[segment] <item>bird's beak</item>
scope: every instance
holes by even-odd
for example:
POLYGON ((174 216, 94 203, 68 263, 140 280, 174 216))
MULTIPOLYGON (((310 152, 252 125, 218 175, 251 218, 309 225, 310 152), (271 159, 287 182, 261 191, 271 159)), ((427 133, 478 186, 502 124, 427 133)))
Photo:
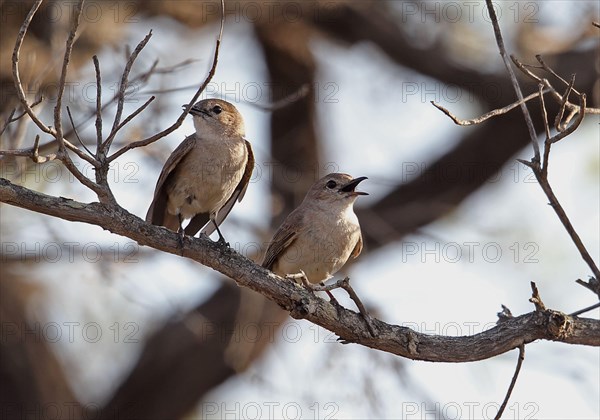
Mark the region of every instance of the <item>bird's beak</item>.
MULTIPOLYGON (((189 111, 189 115, 190 114, 194 116, 198 116, 204 114, 208 115, 207 113, 192 106, 189 111)), ((188 105, 189 104, 183 104, 182 107, 183 108, 185 109, 188 105)))
POLYGON ((355 195, 368 195, 368 193, 360 191, 355 191, 356 186, 361 182, 369 178, 365 177, 360 177, 352 180, 346 184, 342 186, 339 190, 341 192, 349 193, 353 193, 355 195))

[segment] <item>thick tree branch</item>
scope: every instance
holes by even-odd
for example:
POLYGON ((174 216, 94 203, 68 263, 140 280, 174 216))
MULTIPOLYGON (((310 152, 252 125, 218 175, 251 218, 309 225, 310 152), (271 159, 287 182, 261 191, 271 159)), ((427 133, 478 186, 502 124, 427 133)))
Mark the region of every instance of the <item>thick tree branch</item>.
POLYGON ((374 319, 374 324, 379 333, 377 337, 372 336, 360 315, 347 309, 339 309, 292 282, 284 280, 230 249, 225 250, 206 238, 195 238, 185 237, 183 250, 178 248, 178 234, 167 229, 148 224, 138 217, 113 204, 91 203, 87 204, 60 197, 53 197, 27 189, 0 178, 0 201, 9 204, 66 220, 89 223, 162 251, 186 257, 205 265, 235 280, 238 285, 252 289, 278 304, 296 318, 303 318, 335 333, 344 341, 356 343, 411 359, 439 362, 464 362, 482 360, 504 353, 521 345, 540 339, 583 345, 600 346, 600 320, 572 317, 557 311, 549 310, 537 311, 506 320, 491 329, 475 335, 463 337, 450 337, 422 334, 408 328, 390 324, 374 319))

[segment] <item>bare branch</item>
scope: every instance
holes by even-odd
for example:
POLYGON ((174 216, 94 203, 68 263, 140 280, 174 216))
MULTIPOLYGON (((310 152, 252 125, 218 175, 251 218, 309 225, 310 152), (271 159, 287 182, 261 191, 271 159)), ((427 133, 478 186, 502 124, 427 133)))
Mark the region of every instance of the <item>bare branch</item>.
POLYGON ((356 305, 360 313, 363 317, 365 321, 370 333, 375 337, 377 336, 377 330, 373 324, 372 319, 368 312, 366 308, 350 284, 350 279, 347 277, 339 280, 332 284, 320 286, 321 285, 310 285, 310 289, 314 291, 324 291, 328 292, 335 289, 340 288, 345 290, 356 305))
POLYGON ((578 316, 582 314, 598 308, 600 307, 600 302, 599 302, 595 304, 569 314, 569 316, 578 316))
MULTIPOLYGON (((515 65, 526 75, 538 83, 542 83, 547 90, 558 103, 562 103, 563 98, 561 94, 553 87, 547 79, 539 77, 532 72, 526 67, 543 68, 538 66, 529 66, 519 61, 515 56, 511 55, 510 57, 515 65)), ((569 102, 566 105, 570 112, 579 112, 579 107, 569 102)), ((600 108, 591 108, 589 107, 585 109, 587 114, 600 114, 600 108)))
POLYGON ((224 0, 221 0, 221 18, 220 29, 215 48, 212 65, 206 78, 200 87, 196 92, 180 116, 173 125, 162 131, 152 136, 140 141, 130 143, 111 155, 108 159, 110 163, 126 152, 134 148, 146 146, 168 135, 181 126, 187 115, 191 107, 197 100, 215 74, 218 61, 218 57, 223 33, 225 16, 224 4, 224 0))
POLYGON ((486 0, 486 4, 492 23, 499 51, 510 77, 514 89, 518 99, 521 103, 520 106, 527 124, 528 129, 532 146, 534 150, 534 156, 533 160, 536 162, 540 162, 540 152, 535 129, 530 115, 526 105, 523 101, 523 95, 518 81, 515 74, 504 46, 504 43, 493 4, 491 0, 486 0))
POLYGON ((542 176, 547 177, 548 166, 549 162, 549 155, 551 147, 550 139, 551 137, 550 128, 548 120, 547 112, 543 95, 541 94, 543 89, 543 85, 541 82, 538 87, 540 94, 540 104, 543 121, 545 132, 544 153, 542 161, 542 176))
POLYGON ((106 195, 106 191, 100 186, 95 183, 85 176, 75 165, 71 159, 67 154, 66 150, 58 150, 57 157, 79 182, 93 191, 98 195, 99 199, 103 199, 106 195))
POLYGON ((93 61, 95 70, 96 78, 96 117, 95 121, 96 135, 96 155, 100 152, 102 145, 102 99, 101 97, 102 93, 100 64, 97 55, 93 55, 93 61))
MULTIPOLYGON (((559 202, 546 178, 543 177, 539 167, 532 166, 530 162, 527 162, 532 169, 537 180, 549 200, 550 205, 554 210, 568 233, 583 259, 591 270, 593 274, 596 278, 600 278, 600 272, 590 255, 563 208, 559 202)), ((558 134, 561 135, 565 132, 558 134)))
POLYGON ((519 347, 519 353, 516 367, 510 384, 506 394, 503 402, 496 416, 495 415, 495 420, 499 420, 501 417, 507 405, 515 385, 523 363, 525 355, 525 347, 522 343, 519 347))
MULTIPOLYGON (((0 136, 2 135, 10 124, 16 121, 17 121, 17 119, 13 117, 16 111, 16 108, 12 110, 9 115, 6 119, 1 130, 0 131, 0 136)), ((20 115, 22 116, 25 114, 24 113, 20 115)))
POLYGON ((449 110, 433 101, 430 101, 433 106, 434 106, 443 112, 450 118, 452 119, 455 124, 462 126, 468 126, 478 124, 486 120, 495 116, 504 114, 530 100, 534 98, 542 95, 542 92, 537 92, 529 95, 522 100, 513 103, 505 107, 498 109, 493 110, 477 118, 468 120, 463 120, 458 118, 452 114, 449 110))
POLYGON ((568 100, 570 95, 573 90, 581 99, 581 94, 574 90, 573 87, 575 80, 575 74, 572 74, 570 83, 568 83, 567 89, 563 95, 559 111, 555 119, 555 129, 560 132, 565 130, 566 124, 561 124, 565 111, 566 106, 569 102, 568 100))
POLYGON ((13 50, 12 59, 12 69, 13 79, 17 95, 19 98, 21 105, 25 111, 38 127, 41 131, 56 136, 56 131, 43 123, 34 112, 32 108, 29 104, 24 91, 20 76, 19 66, 18 66, 20 51, 22 45, 30 24, 35 14, 39 8, 43 0, 36 0, 25 19, 20 29, 15 42, 15 46, 13 50))
POLYGON ((45 156, 39 156, 39 144, 40 136, 36 134, 33 147, 27 149, 5 150, 0 150, 0 156, 4 155, 9 156, 16 156, 29 157, 33 162, 38 163, 43 163, 54 160, 57 156, 56 154, 52 154, 45 156))
POLYGON ((548 141, 551 143, 555 143, 568 136, 578 128, 582 121, 586 113, 586 95, 581 93, 580 98, 580 108, 579 106, 580 111, 577 118, 574 123, 562 131, 558 133, 548 141))
POLYGON ((80 137, 77 131, 71 112, 69 106, 66 107, 68 116, 72 126, 73 131, 76 137, 79 142, 84 148, 88 153, 89 155, 93 157, 94 155, 87 147, 83 142, 80 137))
POLYGON ((599 300, 600 298, 600 282, 599 278, 591 277, 588 282, 582 281, 584 280, 578 279, 577 278, 576 283, 586 288, 591 291, 598 296, 599 300))
POLYGON ((248 102, 249 105, 267 112, 272 112, 286 107, 293 103, 294 103, 307 96, 310 92, 310 88, 309 84, 303 84, 295 91, 273 103, 264 105, 252 102, 248 102))
POLYGON ((534 303, 536 310, 537 311, 543 311, 547 310, 539 294, 539 292, 535 283, 536 282, 530 282, 530 284, 532 291, 532 297, 528 300, 533 303, 534 303))
MULTIPOLYGON (((136 47, 133 52, 129 56, 129 58, 123 71, 121 81, 119 87, 118 94, 117 109, 111 131, 109 135, 102 145, 100 154, 103 155, 108 152, 113 141, 120 127, 120 123, 125 99, 125 91, 128 86, 128 78, 134 63, 139 54, 149 41, 152 35, 152 30, 147 34, 144 38, 136 47)), ((156 61, 153 67, 155 67, 156 61)))
POLYGON ((138 115, 145 110, 150 103, 154 101, 156 97, 155 96, 151 96, 146 102, 139 107, 131 114, 124 120, 122 121, 116 129, 115 133, 119 131, 121 129, 131 121, 138 115))
POLYGON ((136 241, 141 245, 188 258, 214 269, 235 280, 238 285, 252 289, 278 304, 297 318, 303 318, 335 333, 343 340, 412 359, 442 362, 466 362, 486 359, 539 339, 594 346, 600 346, 600 321, 586 318, 573 318, 560 312, 551 310, 537 311, 509 319, 488 330, 471 336, 451 337, 423 334, 409 328, 388 324, 373 318, 373 322, 378 331, 377 336, 373 338, 359 313, 343 308, 334 306, 295 283, 277 276, 231 249, 225 249, 204 237, 197 238, 185 237, 182 249, 179 244, 180 237, 177 233, 158 226, 151 225, 117 205, 96 203, 86 204, 63 198, 45 195, 14 184, 7 180, 0 178, 0 201, 5 203, 67 220, 93 224, 136 241))
MULTIPOLYGON (((19 115, 15 116, 14 115, 16 112, 16 108, 11 111, 11 112, 5 121, 4 125, 0 131, 0 136, 3 134, 9 125, 19 120, 26 115, 28 115, 26 111, 21 112, 19 115)), ((41 96, 30 105, 32 109, 43 101, 43 97, 41 96)))
MULTIPOLYGON (((575 89, 573 89, 573 79, 571 82, 567 82, 563 77, 558 74, 545 62, 540 54, 535 55, 537 61, 541 64, 541 68, 545 70, 552 75, 562 82, 565 86, 569 87, 570 85, 570 89, 578 95, 582 94, 575 89)), ((572 75, 572 80, 574 77, 574 75, 572 75)))
MULTIPOLYGON (((65 147, 62 126, 62 100, 64 93, 69 64, 75 39, 81 16, 84 0, 80 0, 74 11, 71 22, 71 26, 66 43, 61 73, 58 85, 58 89, 56 103, 54 110, 54 124, 56 132, 56 136, 55 137, 58 143, 59 153, 64 151, 65 147)), ((66 158, 69 159, 67 154, 65 153, 66 158)))
POLYGON ((89 163, 95 167, 99 167, 99 162, 93 157, 87 154, 80 149, 76 146, 66 139, 62 139, 64 140, 64 144, 67 149, 73 152, 79 157, 89 163))

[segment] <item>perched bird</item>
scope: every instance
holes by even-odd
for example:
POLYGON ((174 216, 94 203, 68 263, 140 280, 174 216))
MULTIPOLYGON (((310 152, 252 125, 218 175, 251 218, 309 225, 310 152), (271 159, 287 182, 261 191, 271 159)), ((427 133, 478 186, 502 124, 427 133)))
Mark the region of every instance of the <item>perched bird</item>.
POLYGON ((230 212, 236 201, 241 201, 247 189, 254 165, 254 158, 250 143, 244 138, 245 130, 243 118, 236 108, 230 103, 217 99, 207 99, 196 102, 190 110, 196 132, 188 137, 174 150, 165 163, 156 185, 153 200, 146 215, 146 221, 156 225, 161 225, 179 233, 193 236, 203 227, 202 233, 209 235, 216 229, 219 235, 219 242, 225 241, 218 227, 230 212), (184 230, 182 224, 184 219, 191 219, 184 230))
POLYGON ((367 195, 367 193, 355 191, 356 186, 367 177, 353 178, 349 175, 340 173, 332 173, 320 179, 311 187, 303 201, 284 221, 275 234, 267 249, 262 266, 281 276, 296 278, 302 278, 312 284, 320 283, 330 278, 346 263, 350 256, 356 258, 361 252, 363 244, 358 218, 353 210, 353 204, 359 195, 367 195))

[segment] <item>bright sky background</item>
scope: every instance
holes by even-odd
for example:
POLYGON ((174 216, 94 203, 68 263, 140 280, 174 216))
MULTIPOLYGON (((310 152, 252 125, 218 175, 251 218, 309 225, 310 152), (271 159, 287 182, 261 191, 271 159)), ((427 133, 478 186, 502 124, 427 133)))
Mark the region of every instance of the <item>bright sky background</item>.
MULTIPOLYGON (((451 215, 423 229, 424 235, 415 235, 363 256, 342 274, 350 275, 360 297, 385 321, 436 334, 467 335, 492 326, 503 303, 516 315, 531 311, 529 281, 536 281, 546 306, 569 313, 594 303, 592 294, 573 282, 578 278, 587 278, 589 272, 528 170, 512 160, 501 173, 451 215)), ((264 356, 248 370, 207 395, 202 407, 205 418, 236 417, 274 416, 351 418, 378 417, 433 418, 431 411, 437 408, 448 418, 493 418, 512 377, 517 355, 516 350, 486 361, 464 364, 438 364, 410 361, 357 346, 332 343, 330 333, 307 322, 290 320, 264 356)), ((146 259, 148 250, 92 226, 43 218, 45 229, 40 229, 40 218, 24 211, 3 206, 1 215, 9 235, 47 248, 59 238, 75 241, 75 264, 53 266, 52 277, 39 273, 46 294, 31 306, 31 313, 62 325, 66 322, 99 323, 103 335, 96 344, 82 339, 78 328, 72 343, 63 338, 56 343, 59 356, 73 375, 74 388, 86 402, 103 400, 141 350, 141 343, 124 343, 127 332, 140 341, 152 331, 153 321, 194 306, 218 286, 214 271, 168 254, 146 259), (140 251, 130 256, 138 261, 126 264, 84 262, 94 259, 90 243, 115 247, 121 262, 132 249, 140 251)), ((372 194, 359 200, 357 205, 368 205, 417 167, 448 150, 469 128, 459 128, 427 102, 438 100, 466 119, 481 113, 469 100, 448 102, 443 84, 396 67, 367 43, 347 49, 316 40, 313 46, 320 64, 319 89, 325 95, 335 91, 330 101, 318 100, 319 128, 324 141, 322 163, 330 163, 355 176, 369 176, 362 188, 372 194), (419 87, 417 95, 407 95, 408 84, 419 87)), ((539 342, 527 345, 525 362, 504 418, 600 418, 600 349, 539 342)), ((600 165, 598 117, 588 117, 578 132, 553 148, 550 170, 551 183, 596 263, 600 260, 599 230, 600 196, 598 177, 600 165)), ((228 92, 246 119, 247 137, 252 143, 259 166, 272 161, 268 149, 268 114, 244 102, 259 95, 258 103, 269 103, 264 67, 249 25, 242 23, 226 25, 217 74, 211 86, 228 92)), ((136 44, 150 28, 154 34, 140 61, 148 63, 158 56, 164 66, 192 57, 200 61, 153 87, 169 88, 200 83, 210 63, 217 27, 207 27, 194 33, 165 18, 144 19, 128 27, 130 44, 136 44)), ((135 151, 119 159, 113 189, 120 204, 140 217, 145 215, 161 165, 135 151)), ((245 223, 267 228, 269 178, 264 171, 221 229, 232 245, 242 249, 256 239, 238 226, 245 223)), ((194 92, 190 90, 165 96, 160 118, 149 122, 159 129, 168 126, 194 92)), ((163 159, 193 128, 190 118, 174 134, 150 148, 163 159)), ((76 183, 49 183, 45 191, 89 202, 93 197, 76 183)), ((114 50, 100 53, 103 69, 123 64, 114 62, 114 50)), ((482 42, 492 42, 491 30, 478 19, 473 30, 481 30, 482 42)), ((540 11, 550 25, 565 25, 568 21, 540 11)), ((93 81, 92 65, 81 77, 93 81)), ((532 150, 525 149, 516 157, 529 158, 532 150)), ((338 292, 342 304, 351 307, 351 302, 338 292)), ((551 2, 560 10, 567 3, 551 2)))

